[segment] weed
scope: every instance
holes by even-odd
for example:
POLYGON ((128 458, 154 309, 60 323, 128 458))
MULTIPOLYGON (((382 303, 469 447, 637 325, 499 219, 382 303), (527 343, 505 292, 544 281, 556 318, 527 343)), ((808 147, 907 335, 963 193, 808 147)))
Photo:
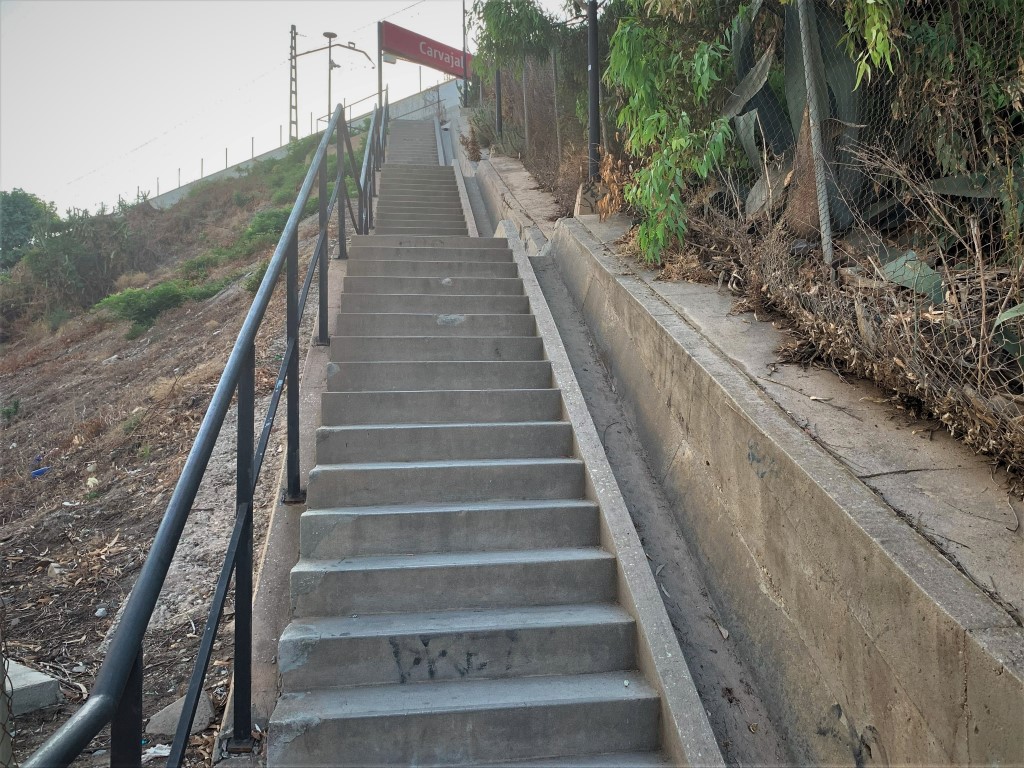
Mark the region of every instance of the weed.
POLYGON ((147 289, 129 289, 107 297, 95 306, 109 311, 119 318, 131 321, 133 325, 129 332, 128 338, 137 338, 155 323, 156 319, 162 312, 179 306, 187 301, 201 301, 216 295, 230 282, 230 278, 193 285, 178 280, 167 281, 147 289))
POLYGON ((47 322, 52 333, 56 332, 60 327, 64 323, 72 318, 73 314, 65 307, 58 307, 51 310, 47 316, 47 322))
POLYGON ((149 443, 145 443, 140 446, 137 452, 137 455, 140 460, 147 461, 151 458, 152 454, 152 447, 149 443))
POLYGON ((244 281, 244 286, 253 296, 257 293, 265 275, 269 264, 269 258, 261 262, 257 267, 244 281))
POLYGON ((13 422, 20 412, 20 400, 14 399, 0 407, 0 420, 1 418, 6 426, 13 422))
POLYGON ((135 431, 142 421, 143 417, 143 412, 138 412, 129 416, 125 421, 122 426, 123 431, 125 435, 130 435, 135 431))

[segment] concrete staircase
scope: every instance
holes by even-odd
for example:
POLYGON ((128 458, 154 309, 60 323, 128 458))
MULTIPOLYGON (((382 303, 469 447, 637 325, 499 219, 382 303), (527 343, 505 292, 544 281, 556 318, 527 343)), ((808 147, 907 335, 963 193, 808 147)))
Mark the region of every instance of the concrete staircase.
POLYGON ((469 235, 453 167, 439 165, 439 154, 433 121, 408 121, 396 120, 391 123, 387 160, 381 171, 380 186, 382 193, 377 207, 375 234, 380 235, 469 235))
POLYGON ((638 672, 637 623, 619 602, 622 575, 615 556, 602 546, 601 511, 587 496, 585 470, 527 297, 507 240, 466 237, 457 194, 439 194, 453 169, 421 165, 427 125, 395 125, 382 177, 378 234, 354 238, 330 349, 331 361, 301 530, 300 558, 291 575, 292 622, 281 637, 278 659, 282 693, 270 724, 268 766, 496 764, 662 766, 663 707, 656 688, 638 672), (390 164, 396 154, 408 162, 400 171, 390 164))

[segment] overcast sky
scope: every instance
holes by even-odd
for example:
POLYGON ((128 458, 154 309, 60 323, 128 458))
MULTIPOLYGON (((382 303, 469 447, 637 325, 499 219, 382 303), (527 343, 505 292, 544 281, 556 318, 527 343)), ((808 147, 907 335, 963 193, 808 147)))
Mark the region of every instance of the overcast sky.
MULTIPOLYGON (((0 0, 0 189, 22 188, 56 204, 61 215, 70 206, 95 210, 101 202, 113 206, 119 195, 133 200, 138 187, 155 195, 158 177, 162 193, 176 186, 198 178, 202 159, 207 174, 225 167, 225 147, 231 164, 269 150, 288 138, 289 28, 297 25, 299 53, 325 45, 324 30, 338 33, 337 42, 353 42, 376 59, 376 21, 382 18, 461 49, 461 0, 0 0)), ((310 118, 327 114, 327 52, 298 58, 299 136, 310 134, 310 118)), ((334 52, 333 100, 350 102, 376 92, 376 72, 361 54, 334 52)), ((420 66, 405 62, 383 65, 392 100, 419 90, 420 66)), ((422 68, 424 88, 441 80, 441 73, 422 68)), ((545 0, 544 5, 559 9, 559 0, 545 0)))

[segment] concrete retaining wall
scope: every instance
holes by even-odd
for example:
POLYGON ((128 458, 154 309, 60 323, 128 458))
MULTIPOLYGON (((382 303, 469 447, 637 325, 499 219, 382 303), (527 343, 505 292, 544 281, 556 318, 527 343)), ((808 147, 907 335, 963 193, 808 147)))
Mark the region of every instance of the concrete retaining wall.
MULTIPOLYGON (((1018 626, 852 475, 804 434, 742 374, 572 218, 557 224, 550 249, 634 418, 651 465, 671 500, 686 537, 706 567, 706 576, 742 654, 759 674, 762 689, 800 759, 816 764, 1024 764, 1024 635, 1018 626)), ((499 207, 502 201, 481 184, 489 206, 499 207)))

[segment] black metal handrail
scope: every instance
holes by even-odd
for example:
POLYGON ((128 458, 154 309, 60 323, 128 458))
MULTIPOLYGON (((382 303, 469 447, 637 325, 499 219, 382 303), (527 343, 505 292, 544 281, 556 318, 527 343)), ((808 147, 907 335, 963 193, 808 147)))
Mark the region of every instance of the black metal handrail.
POLYGON ((128 599, 89 697, 82 707, 24 763, 25 768, 46 768, 69 765, 108 723, 111 727, 110 765, 141 766, 142 746, 143 638, 234 394, 238 395, 236 494, 236 518, 167 765, 180 766, 200 695, 232 574, 235 582, 234 662, 232 751, 252 751, 251 694, 253 535, 252 525, 253 499, 282 392, 286 394, 287 434, 285 502, 304 501, 299 472, 299 326, 314 273, 319 272, 318 344, 328 344, 328 227, 331 214, 337 209, 338 259, 347 256, 344 215, 337 201, 344 192, 349 213, 354 214, 344 181, 346 152, 357 183, 360 215, 356 231, 364 235, 372 224, 371 207, 376 184, 371 169, 379 168, 388 124, 388 106, 386 101, 366 141, 362 174, 356 177, 350 137, 341 104, 335 110, 312 161, 275 251, 229 356, 142 569, 128 599), (258 441, 255 437, 255 339, 283 270, 286 283, 286 349, 258 441), (320 234, 300 292, 298 284, 298 226, 315 182, 318 186, 320 234), (332 135, 336 141, 337 165, 333 192, 328 200, 328 149, 332 135))

